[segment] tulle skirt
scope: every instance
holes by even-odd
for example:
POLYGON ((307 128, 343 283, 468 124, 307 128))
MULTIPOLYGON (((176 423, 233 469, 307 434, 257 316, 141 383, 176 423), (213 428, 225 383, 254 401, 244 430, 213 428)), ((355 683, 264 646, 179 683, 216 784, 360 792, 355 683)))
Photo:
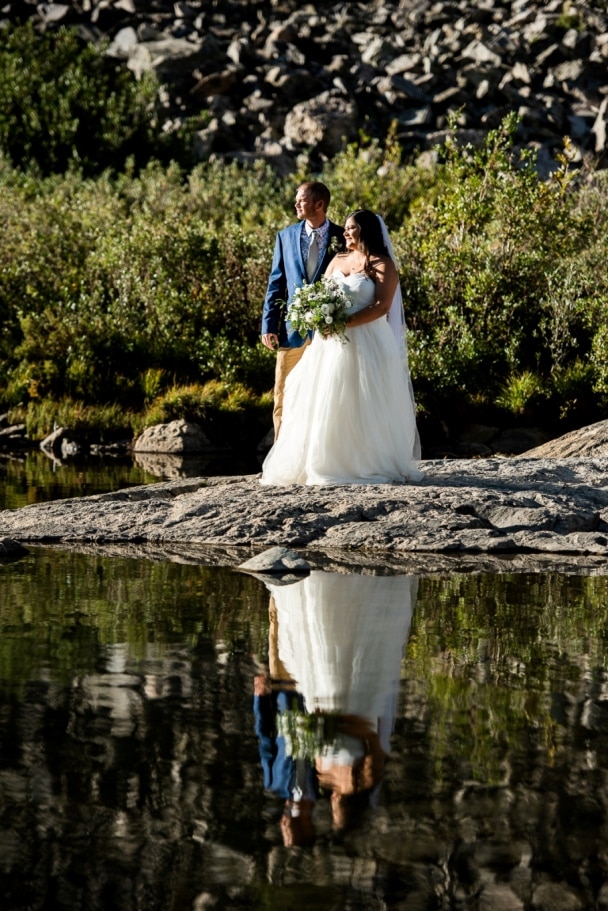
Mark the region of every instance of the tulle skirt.
POLYGON ((408 372, 404 368, 392 331, 384 318, 347 330, 348 342, 335 337, 325 338, 317 333, 298 364, 287 377, 281 429, 278 438, 263 464, 262 483, 272 485, 306 484, 311 485, 399 483, 420 480, 424 475, 416 466, 419 448, 415 417, 415 409, 408 372))
MULTIPOLYGON (((401 663, 408 639, 418 586, 416 576, 376 576, 312 571, 310 575, 299 583, 282 586, 270 586, 277 613, 277 647, 282 663, 302 697, 307 712, 323 711, 360 717, 376 724, 382 720, 382 731, 388 735, 392 729, 401 674, 401 663)), ((383 748, 390 751, 387 739, 383 748)))

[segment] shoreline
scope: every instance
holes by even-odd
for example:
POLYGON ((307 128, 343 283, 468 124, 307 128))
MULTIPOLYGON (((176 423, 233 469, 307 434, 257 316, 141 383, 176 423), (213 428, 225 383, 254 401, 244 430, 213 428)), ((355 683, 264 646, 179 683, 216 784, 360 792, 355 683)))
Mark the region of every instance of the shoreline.
POLYGON ((558 567, 560 571, 608 573, 608 458, 516 458, 473 460, 426 460, 420 464, 426 474, 422 481, 411 485, 361 485, 281 488, 260 486, 259 475, 193 478, 162 482, 108 493, 32 505, 0 512, 0 538, 30 545, 140 556, 150 559, 172 559, 239 567, 247 558, 278 545, 306 555, 312 562, 392 569, 409 566, 413 572, 475 571, 475 566, 493 571, 543 571, 558 567))

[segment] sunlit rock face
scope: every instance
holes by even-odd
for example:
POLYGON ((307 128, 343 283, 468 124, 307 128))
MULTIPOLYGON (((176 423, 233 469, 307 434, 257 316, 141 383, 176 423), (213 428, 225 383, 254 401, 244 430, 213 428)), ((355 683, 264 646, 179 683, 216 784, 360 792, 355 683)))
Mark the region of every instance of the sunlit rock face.
POLYGON ((195 477, 162 482, 93 496, 54 501, 0 512, 0 536, 26 543, 51 542, 80 547, 84 545, 148 544, 157 547, 204 547, 241 549, 241 559, 226 561, 241 565, 243 548, 259 551, 273 547, 383 554, 402 561, 416 558, 419 562, 443 556, 483 560, 533 554, 570 561, 584 557, 604 566, 608 552, 608 490, 605 485, 608 458, 541 459, 523 456, 511 458, 425 460, 420 463, 426 475, 419 483, 401 484, 262 487, 259 474, 224 477, 195 477))

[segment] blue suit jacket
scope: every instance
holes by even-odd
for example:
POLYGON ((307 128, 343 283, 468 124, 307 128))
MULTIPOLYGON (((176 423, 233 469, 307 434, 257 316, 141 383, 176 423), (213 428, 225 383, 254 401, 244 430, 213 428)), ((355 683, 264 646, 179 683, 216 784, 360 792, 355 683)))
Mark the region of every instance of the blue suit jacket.
MULTIPOLYGON (((287 301, 288 308, 296 289, 308 281, 305 265, 302 257, 300 240, 303 222, 298 222, 277 233, 274 253, 263 310, 261 335, 273 333, 279 337, 279 346, 297 348, 304 344, 305 338, 292 329, 281 302, 287 301)), ((312 281, 317 281, 326 269, 334 254, 328 252, 332 239, 337 238, 343 250, 344 231, 340 226, 330 221, 327 247, 324 256, 320 259, 312 281)))

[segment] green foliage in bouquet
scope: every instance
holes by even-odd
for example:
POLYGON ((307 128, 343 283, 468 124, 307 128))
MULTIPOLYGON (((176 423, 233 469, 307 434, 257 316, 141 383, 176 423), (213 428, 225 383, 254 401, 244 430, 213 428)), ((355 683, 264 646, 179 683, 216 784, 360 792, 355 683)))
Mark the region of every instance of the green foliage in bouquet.
POLYGON ((287 308, 287 302, 283 305, 286 312, 286 317, 292 328, 304 337, 311 331, 319 332, 326 336, 337 336, 342 341, 349 341, 345 333, 349 311, 353 303, 342 287, 330 276, 324 277, 312 284, 307 284, 295 290, 291 304, 287 308))

